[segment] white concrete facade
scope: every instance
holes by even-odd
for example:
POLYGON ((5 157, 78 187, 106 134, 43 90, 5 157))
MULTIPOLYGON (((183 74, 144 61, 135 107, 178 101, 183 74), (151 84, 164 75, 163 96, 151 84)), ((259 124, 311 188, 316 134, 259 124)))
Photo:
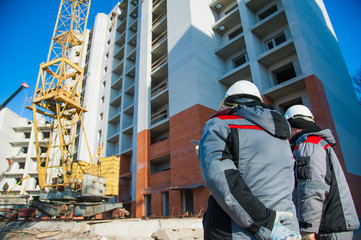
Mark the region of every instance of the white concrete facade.
POLYGON ((4 108, 0 113, 0 131, 1 151, 0 162, 1 168, 0 183, 1 191, 4 195, 4 185, 8 186, 8 190, 12 189, 8 194, 20 194, 20 193, 32 196, 37 196, 40 192, 38 181, 34 130, 32 121, 21 117, 7 108, 4 108), (24 179, 20 184, 16 185, 23 178, 28 177, 30 178, 24 179))

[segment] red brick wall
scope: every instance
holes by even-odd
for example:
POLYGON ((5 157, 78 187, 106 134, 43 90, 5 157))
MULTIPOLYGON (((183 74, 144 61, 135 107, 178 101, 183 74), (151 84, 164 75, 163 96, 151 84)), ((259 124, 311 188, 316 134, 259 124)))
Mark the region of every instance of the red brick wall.
POLYGON ((170 170, 166 170, 166 171, 157 172, 157 173, 150 174, 149 185, 149 187, 154 186, 156 186, 164 184, 170 183, 171 179, 171 172, 170 170))
POLYGON ((179 216, 183 214, 182 212, 183 208, 182 201, 181 191, 175 190, 173 190, 169 192, 169 215, 172 216, 179 216))
POLYGON ((196 105, 188 109, 171 117, 170 120, 170 144, 171 166, 172 171, 171 178, 172 186, 176 187, 193 185, 203 183, 203 180, 200 169, 197 154, 195 150, 195 146, 191 144, 191 140, 200 140, 203 127, 205 123, 214 112, 215 111, 200 105, 196 105))
POLYGON ((164 139, 166 140, 163 140, 154 144, 150 145, 150 149, 149 158, 150 160, 158 158, 162 156, 168 155, 170 153, 170 149, 169 144, 170 146, 170 140, 168 139, 164 139))
POLYGON ((136 210, 135 217, 141 217, 145 215, 144 195, 146 187, 148 186, 149 161, 149 156, 150 134, 150 130, 145 130, 137 134, 137 166, 136 201, 136 210))
POLYGON ((347 172, 341 148, 339 142, 336 130, 331 113, 330 109, 322 82, 314 75, 305 78, 306 87, 311 104, 313 115, 314 113, 316 123, 322 128, 330 128, 336 140, 337 144, 333 147, 339 159, 341 164, 350 187, 356 208, 360 217, 361 211, 361 189, 359 186, 361 182, 361 176, 355 175, 347 172))
POLYGON ((163 200, 162 193, 160 192, 156 192, 151 194, 151 216, 154 217, 159 217, 163 215, 163 200))
POLYGON ((194 212, 195 216, 199 216, 197 217, 203 216, 204 212, 207 210, 207 206, 209 194, 209 192, 208 188, 196 188, 198 189, 194 189, 193 194, 194 208, 194 212))
MULTIPOLYGON (((180 187, 200 184, 204 183, 199 166, 198 158, 195 150, 195 146, 191 144, 191 140, 199 140, 201 135, 204 124, 215 111, 200 105, 196 105, 170 118, 170 135, 169 139, 150 145, 150 130, 145 130, 138 133, 137 166, 137 190, 135 208, 135 217, 141 217, 145 215, 144 194, 151 194, 152 202, 152 216, 162 216, 163 206, 162 192, 166 191, 171 187, 180 187), (150 174, 150 160, 170 154, 171 166, 171 170, 150 174)), ((170 216, 181 216, 183 207, 181 196, 181 191, 172 189, 169 193, 169 212, 170 216)), ((203 213, 207 205, 208 193, 208 188, 202 188, 198 189, 194 189, 194 208, 196 213, 203 213)))

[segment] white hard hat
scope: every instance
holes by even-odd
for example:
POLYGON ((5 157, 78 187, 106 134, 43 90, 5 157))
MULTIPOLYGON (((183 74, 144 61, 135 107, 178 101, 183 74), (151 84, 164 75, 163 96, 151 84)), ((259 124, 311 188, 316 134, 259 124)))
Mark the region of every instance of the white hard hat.
POLYGON ((302 105, 294 105, 287 110, 285 114, 285 117, 287 120, 292 118, 296 118, 298 117, 303 118, 305 117, 310 119, 313 121, 314 121, 314 117, 312 113, 306 106, 302 105))
POLYGON ((223 107, 221 106, 227 107, 225 103, 227 99, 228 98, 232 96, 239 96, 241 97, 255 99, 261 102, 263 102, 259 91, 257 87, 251 82, 247 80, 240 80, 233 84, 227 91, 224 98, 220 104, 219 108, 223 107))

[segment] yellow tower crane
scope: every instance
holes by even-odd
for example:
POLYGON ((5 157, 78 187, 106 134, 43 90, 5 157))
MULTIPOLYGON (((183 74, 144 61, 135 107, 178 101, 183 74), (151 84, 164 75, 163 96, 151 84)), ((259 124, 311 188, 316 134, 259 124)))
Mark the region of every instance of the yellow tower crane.
MULTIPOLYGON (((88 201, 100 202, 107 198, 118 194, 117 177, 119 173, 119 158, 113 157, 102 159, 100 147, 93 156, 87 142, 82 120, 82 115, 85 111, 82 93, 83 71, 81 63, 85 35, 91 0, 61 0, 55 27, 46 63, 41 63, 33 99, 32 108, 35 132, 35 136, 39 185, 42 192, 39 199, 48 201, 38 201, 36 207, 50 216, 56 216, 61 213, 54 211, 51 202, 56 202, 57 205, 63 204, 63 210, 69 208, 75 209, 74 203, 88 201), (75 138, 81 132, 88 146, 89 158, 82 161, 76 158, 75 147, 75 138), (112 191, 106 193, 106 187, 112 187, 112 191)), ((101 204, 105 207, 101 211, 121 207, 121 203, 111 205, 101 204)), ((94 211, 90 213, 76 213, 76 215, 90 216, 96 214, 94 211)))

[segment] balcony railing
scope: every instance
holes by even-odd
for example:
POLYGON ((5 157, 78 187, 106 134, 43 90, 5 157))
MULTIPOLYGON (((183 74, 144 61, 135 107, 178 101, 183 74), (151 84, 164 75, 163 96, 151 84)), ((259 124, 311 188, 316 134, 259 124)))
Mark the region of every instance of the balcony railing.
POLYGON ((168 115, 168 108, 167 108, 165 109, 164 109, 158 112, 153 114, 151 117, 151 125, 155 125, 154 124, 159 122, 165 119, 167 119, 168 115))
POLYGON ((166 10, 165 12, 156 18, 152 23, 152 27, 153 27, 159 23, 162 19, 166 17, 167 13, 166 10))
POLYGON ((153 48, 159 43, 167 37, 167 31, 165 31, 152 41, 152 48, 153 48))
POLYGON ((168 57, 168 56, 167 54, 163 54, 165 55, 161 56, 158 60, 153 63, 152 64, 152 71, 167 61, 168 57))
POLYGON ((154 0, 153 3, 153 9, 159 4, 162 0, 154 0))
POLYGON ((168 87, 168 82, 166 78, 165 80, 153 88, 151 90, 151 97, 152 97, 158 93, 162 91, 168 87))

